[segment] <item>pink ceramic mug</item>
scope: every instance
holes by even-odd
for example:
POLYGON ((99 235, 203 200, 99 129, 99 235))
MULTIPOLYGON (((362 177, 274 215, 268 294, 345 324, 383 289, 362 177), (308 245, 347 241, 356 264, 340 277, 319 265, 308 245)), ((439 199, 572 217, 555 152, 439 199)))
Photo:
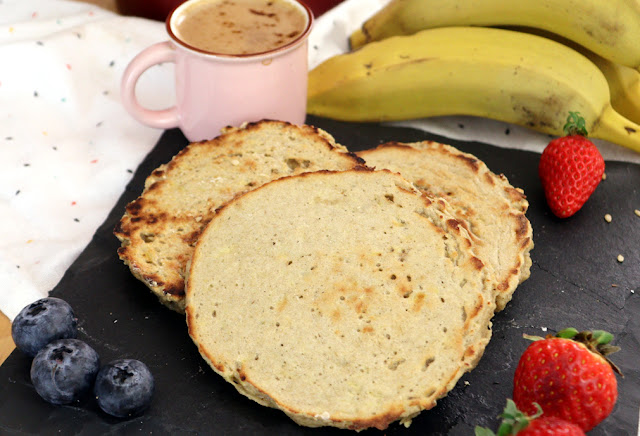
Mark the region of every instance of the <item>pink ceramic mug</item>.
POLYGON ((170 40, 153 45, 144 50, 131 61, 124 73, 121 85, 121 94, 123 105, 132 116, 142 123, 157 128, 166 129, 179 127, 190 142, 210 139, 218 135, 224 126, 238 126, 243 123, 265 119, 283 120, 296 124, 304 124, 306 113, 308 58, 308 37, 313 21, 313 14, 307 6, 296 0, 281 0, 296 6, 306 17, 306 24, 303 32, 294 40, 288 44, 271 51, 249 55, 231 55, 210 53, 191 46, 177 38, 175 29, 176 21, 187 8, 195 3, 212 0, 190 0, 178 6, 167 18, 166 27, 170 40), (139 77, 150 67, 165 62, 175 62, 175 76, 176 106, 162 110, 150 110, 145 108, 136 100, 135 89, 139 77))

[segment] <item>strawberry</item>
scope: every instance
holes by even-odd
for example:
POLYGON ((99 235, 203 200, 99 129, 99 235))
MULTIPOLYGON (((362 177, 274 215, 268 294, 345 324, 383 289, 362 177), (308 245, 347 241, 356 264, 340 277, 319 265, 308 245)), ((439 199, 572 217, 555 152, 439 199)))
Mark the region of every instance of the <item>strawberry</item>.
POLYGON ((586 138, 587 134, 584 119, 576 112, 571 112, 564 127, 565 136, 552 140, 543 151, 539 164, 538 171, 547 202, 552 212, 559 218, 566 218, 571 216, 581 209, 601 181, 605 166, 604 160, 595 145, 586 138))
POLYGON ((585 433, 578 425, 568 422, 556 417, 545 417, 543 416, 531 422, 529 426, 524 430, 517 433, 520 436, 585 436, 585 433))
POLYGON ((617 400, 617 382, 614 371, 620 373, 618 369, 606 356, 620 349, 609 344, 613 336, 605 331, 581 332, 571 328, 560 331, 556 336, 549 335, 545 338, 530 336, 524 336, 534 341, 521 356, 514 377, 513 398, 518 407, 526 413, 533 413, 536 409, 533 403, 537 403, 541 406, 545 416, 554 416, 579 425, 585 432, 592 429, 610 414, 617 400))
MULTIPOLYGON (((542 416, 542 410, 538 404, 534 403, 538 410, 534 415, 528 416, 519 410, 513 400, 508 399, 507 404, 502 415, 503 420, 498 430, 497 436, 508 436, 512 435, 525 436, 585 436, 584 432, 579 426, 556 417, 550 417, 542 416)), ((475 427, 475 436, 496 436, 491 430, 481 427, 475 427)))

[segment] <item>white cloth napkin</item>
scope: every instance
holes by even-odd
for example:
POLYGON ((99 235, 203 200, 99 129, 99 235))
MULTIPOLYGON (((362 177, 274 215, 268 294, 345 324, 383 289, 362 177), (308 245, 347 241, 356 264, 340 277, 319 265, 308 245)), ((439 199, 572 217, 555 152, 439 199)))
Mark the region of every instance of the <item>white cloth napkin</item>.
MULTIPOLYGON (((122 17, 88 4, 58 0, 3 0, 0 4, 0 228, 0 309, 12 320, 22 307, 48 293, 58 282, 68 267, 89 242, 97 227, 102 223, 122 192, 137 166, 157 141, 162 132, 140 125, 129 116, 120 104, 119 83, 123 71, 130 59, 143 48, 165 38, 163 24, 148 20, 122 17)), ((138 90, 139 98, 152 108, 161 108, 173 103, 169 93, 156 91, 172 88, 172 66, 151 68, 142 78, 138 90)))
MULTIPOLYGON (((163 23, 138 18, 122 17, 87 4, 62 0, 0 0, 0 101, 0 310, 11 319, 27 304, 46 295, 59 281, 66 270, 86 246, 121 194, 137 166, 156 143, 163 131, 143 126, 131 118, 120 104, 119 87, 121 75, 128 62, 146 46, 167 39, 163 23)), ((455 139, 480 141, 500 146, 541 151, 550 137, 508 124, 469 117, 439 117, 396 124, 414 127, 455 139)), ((346 51, 348 35, 388 0, 348 0, 317 19, 311 35, 309 60, 311 68, 331 56, 346 51)), ((148 108, 159 109, 173 104, 173 65, 166 64, 153 68, 143 75, 137 90, 139 100, 148 108)), ((604 158, 640 162, 640 156, 620 147, 598 141, 604 158)))

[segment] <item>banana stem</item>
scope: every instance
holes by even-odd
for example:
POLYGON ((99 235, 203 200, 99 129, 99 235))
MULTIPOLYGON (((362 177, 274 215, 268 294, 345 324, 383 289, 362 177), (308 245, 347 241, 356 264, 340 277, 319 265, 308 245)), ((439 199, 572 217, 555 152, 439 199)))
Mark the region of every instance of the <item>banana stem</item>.
POLYGON ((367 38, 365 34, 361 28, 357 29, 350 35, 349 40, 349 46, 351 50, 353 50, 361 47, 367 43, 367 38))
POLYGON ((618 113, 609 105, 603 112, 597 123, 592 129, 591 136, 605 140, 625 147, 640 153, 640 125, 637 124, 627 119, 618 113))

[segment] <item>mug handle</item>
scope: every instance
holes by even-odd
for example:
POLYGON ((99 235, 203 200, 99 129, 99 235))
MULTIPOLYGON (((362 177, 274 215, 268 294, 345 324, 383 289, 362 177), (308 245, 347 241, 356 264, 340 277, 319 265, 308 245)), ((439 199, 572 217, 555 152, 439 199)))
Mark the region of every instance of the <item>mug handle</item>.
POLYGON ((136 119, 140 122, 152 127, 166 129, 177 127, 179 124, 179 117, 176 105, 165 110, 153 110, 147 109, 140 105, 135 94, 135 90, 137 82, 140 77, 146 70, 155 65, 165 62, 171 62, 175 63, 175 49, 168 40, 164 42, 157 43, 147 48, 138 54, 129 64, 125 70, 121 82, 121 95, 122 103, 126 110, 136 119))

